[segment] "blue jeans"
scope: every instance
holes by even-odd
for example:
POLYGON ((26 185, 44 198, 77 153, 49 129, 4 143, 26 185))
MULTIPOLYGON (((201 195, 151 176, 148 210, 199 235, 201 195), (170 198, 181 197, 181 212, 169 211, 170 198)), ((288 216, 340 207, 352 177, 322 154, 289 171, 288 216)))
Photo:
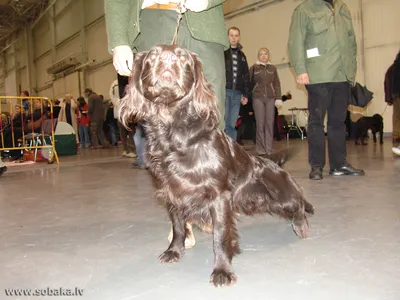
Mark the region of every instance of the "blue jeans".
POLYGON ((90 139, 89 126, 87 126, 79 125, 79 133, 80 143, 81 147, 87 147, 87 149, 90 145, 90 139))
POLYGON ((109 129, 109 133, 111 140, 111 144, 114 145, 118 142, 117 137, 117 133, 115 124, 111 124, 109 123, 108 125, 109 129))
POLYGON ((235 128, 239 113, 241 102, 242 92, 234 90, 228 89, 226 89, 225 108, 225 133, 235 141, 237 136, 237 132, 235 128))
POLYGON ((145 158, 145 151, 146 143, 144 135, 144 130, 142 126, 143 125, 137 124, 136 126, 136 130, 133 138, 134 140, 135 145, 137 154, 138 156, 138 162, 140 166, 144 166, 146 165, 145 158))

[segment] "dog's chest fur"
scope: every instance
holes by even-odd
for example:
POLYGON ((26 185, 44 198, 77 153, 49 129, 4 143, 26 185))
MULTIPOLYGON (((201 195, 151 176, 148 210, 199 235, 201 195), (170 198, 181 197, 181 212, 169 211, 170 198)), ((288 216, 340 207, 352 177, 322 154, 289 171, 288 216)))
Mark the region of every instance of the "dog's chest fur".
POLYGON ((232 190, 237 174, 237 164, 234 145, 219 129, 205 130, 201 119, 195 116, 191 118, 181 118, 177 115, 172 123, 166 124, 155 118, 148 122, 146 126, 148 157, 150 164, 150 169, 158 185, 158 195, 163 200, 171 203, 176 207, 184 210, 199 211, 215 200, 222 191, 232 190))

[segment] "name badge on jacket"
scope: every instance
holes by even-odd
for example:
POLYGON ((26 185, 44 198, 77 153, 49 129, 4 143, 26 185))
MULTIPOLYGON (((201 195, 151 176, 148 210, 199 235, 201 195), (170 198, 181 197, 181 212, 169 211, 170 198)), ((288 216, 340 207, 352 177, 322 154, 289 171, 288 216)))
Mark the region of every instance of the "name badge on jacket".
POLYGON ((319 57, 320 56, 318 48, 314 48, 307 50, 307 58, 319 57))

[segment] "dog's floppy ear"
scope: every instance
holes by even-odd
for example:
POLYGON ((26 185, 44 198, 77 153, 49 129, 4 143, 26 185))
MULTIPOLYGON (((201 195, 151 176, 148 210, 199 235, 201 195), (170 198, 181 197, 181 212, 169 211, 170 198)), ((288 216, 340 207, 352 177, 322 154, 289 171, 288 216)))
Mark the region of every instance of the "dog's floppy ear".
POLYGON ((149 110, 149 104, 143 95, 143 92, 141 76, 144 65, 144 61, 148 52, 141 52, 135 55, 133 65, 133 71, 128 84, 125 91, 125 96, 121 100, 121 105, 119 109, 119 114, 122 125, 123 124, 127 127, 129 122, 137 122, 141 120, 145 117, 149 110))
POLYGON ((195 81, 194 86, 192 103, 196 112, 198 113, 200 117, 207 119, 205 120, 211 119, 213 124, 214 125, 218 124, 220 116, 217 103, 217 99, 211 88, 211 86, 206 80, 202 68, 202 64, 200 60, 196 54, 191 53, 194 63, 194 69, 195 81))

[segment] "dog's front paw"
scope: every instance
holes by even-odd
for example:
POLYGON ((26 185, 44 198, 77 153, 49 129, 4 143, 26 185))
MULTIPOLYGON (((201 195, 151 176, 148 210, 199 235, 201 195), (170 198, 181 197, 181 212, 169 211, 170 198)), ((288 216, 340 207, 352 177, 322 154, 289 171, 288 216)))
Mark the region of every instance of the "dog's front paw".
POLYGON ((237 279, 236 275, 233 272, 218 268, 214 269, 210 277, 210 283, 215 284, 213 285, 217 287, 222 286, 227 286, 232 285, 236 283, 237 279))
POLYGON ((173 250, 167 250, 159 256, 159 261, 163 263, 171 263, 178 262, 182 256, 183 253, 173 250))

